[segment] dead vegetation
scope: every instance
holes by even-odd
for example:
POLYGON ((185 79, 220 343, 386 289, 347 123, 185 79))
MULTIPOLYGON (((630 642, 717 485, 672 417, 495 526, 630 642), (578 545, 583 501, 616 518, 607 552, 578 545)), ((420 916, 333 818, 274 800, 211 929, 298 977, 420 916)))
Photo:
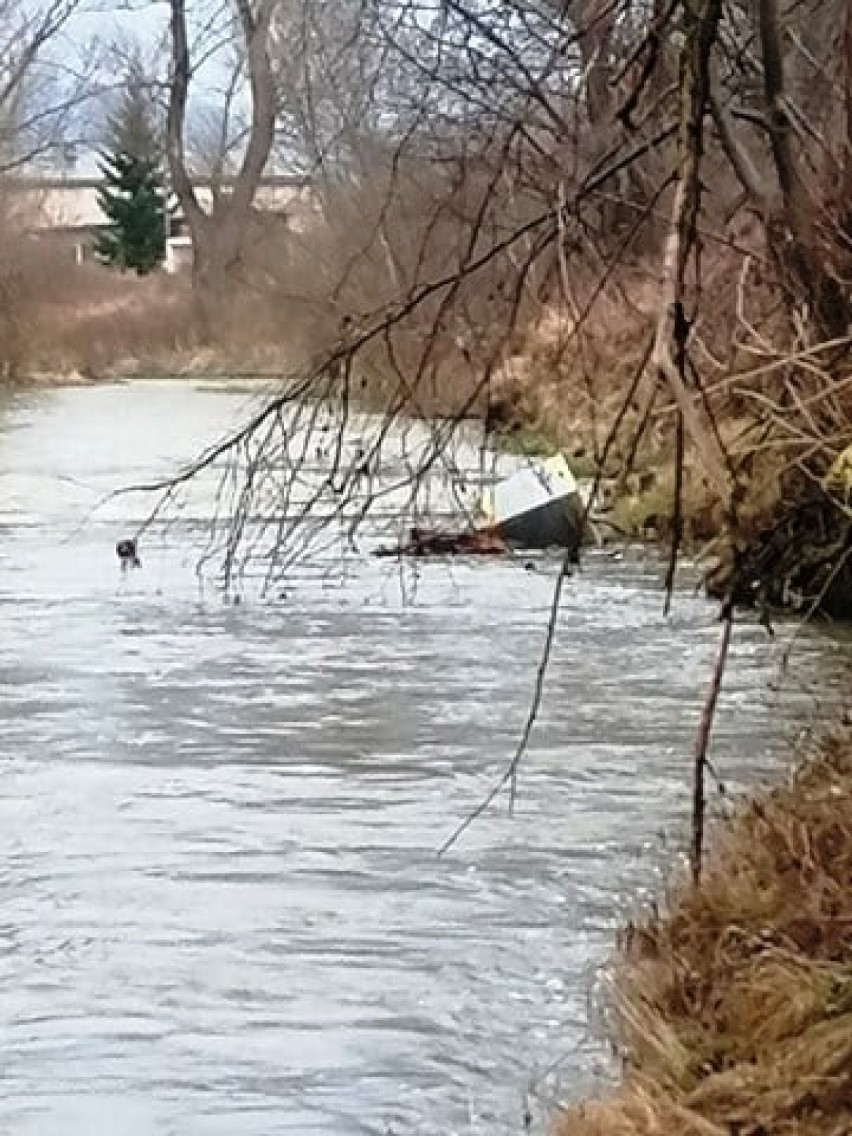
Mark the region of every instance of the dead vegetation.
POLYGON ((648 363, 658 306, 657 283, 647 262, 622 263, 602 287, 598 276, 580 271, 573 274, 569 302, 546 308, 498 373, 493 392, 499 425, 506 436, 563 449, 585 468, 599 471, 607 481, 609 527, 617 537, 673 539, 701 555, 711 572, 712 590, 722 598, 733 587, 736 600, 846 615, 852 610, 852 537, 848 478, 831 475, 852 437, 852 370, 849 335, 821 340, 779 302, 772 280, 755 270, 762 250, 758 241, 733 247, 719 238, 717 251, 704 254, 704 302, 691 334, 688 376, 734 489, 723 494, 693 447, 678 457, 679 408, 670 390, 648 363), (603 450, 615 425, 615 442, 603 450))
POLYGON ((5 383, 91 381, 139 374, 241 374, 252 371, 279 374, 286 354, 280 319, 272 314, 272 301, 253 290, 235 290, 232 301, 221 313, 213 335, 202 335, 190 279, 161 273, 140 277, 93 263, 74 264, 73 251, 34 235, 9 233, 7 228, 0 237, 0 377, 5 383))
POLYGON ((72 250, 16 227, 11 219, 0 227, 0 373, 6 382, 24 381, 44 375, 60 379, 75 375, 95 379, 120 367, 126 360, 163 358, 192 345, 191 298, 187 289, 174 281, 121 274, 95 264, 75 264, 72 250))
POLYGON ((556 1125, 556 1136, 816 1136, 844 1136, 852 1130, 852 733, 847 729, 829 739, 788 785, 751 804, 720 838, 698 888, 685 888, 675 895, 667 913, 630 926, 625 930, 613 979, 613 1014, 618 1050, 624 1061, 623 1085, 614 1097, 567 1110, 556 1125))

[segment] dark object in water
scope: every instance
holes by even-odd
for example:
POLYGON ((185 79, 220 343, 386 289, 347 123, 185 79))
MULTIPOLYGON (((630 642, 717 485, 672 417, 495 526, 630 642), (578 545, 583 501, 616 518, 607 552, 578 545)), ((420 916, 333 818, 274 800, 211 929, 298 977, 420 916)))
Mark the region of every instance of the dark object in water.
POLYGON ((141 562, 138 556, 136 539, 131 538, 119 540, 116 546, 116 552, 120 562, 122 571, 126 571, 130 568, 137 568, 141 566, 141 562))
POLYGON ((569 558, 572 563, 578 563, 583 527, 584 506, 577 494, 570 496, 555 498, 545 503, 497 522, 493 526, 493 530, 503 538, 508 545, 519 548, 540 550, 561 548, 569 551, 569 558))
POLYGON ((410 530, 408 540, 394 548, 382 548, 375 551, 374 555, 379 557, 398 556, 485 555, 502 555, 508 551, 508 543, 493 529, 487 529, 457 533, 421 529, 415 527, 410 530))

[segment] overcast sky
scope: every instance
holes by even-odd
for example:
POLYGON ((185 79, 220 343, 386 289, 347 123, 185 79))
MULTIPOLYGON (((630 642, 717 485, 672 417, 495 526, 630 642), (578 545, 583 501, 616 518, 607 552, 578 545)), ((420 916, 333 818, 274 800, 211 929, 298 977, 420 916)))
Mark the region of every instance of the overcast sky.
MULTIPOLYGON (((105 92, 101 106, 88 108, 82 126, 83 142, 74 149, 76 161, 72 172, 78 176, 93 176, 99 173, 98 147, 109 107, 110 97, 109 84, 122 78, 121 56, 139 50, 144 61, 154 63, 166 48, 169 8, 167 2, 123 3, 119 0, 113 7, 107 0, 88 4, 69 21, 62 36, 51 43, 49 54, 67 64, 76 58, 103 54, 105 61, 100 73, 105 92), (110 62, 112 46, 117 49, 114 54, 115 63, 110 62)), ((195 106, 201 101, 215 99, 216 61, 206 66, 194 78, 193 91, 195 106)), ((202 7, 196 3, 195 11, 202 7)))

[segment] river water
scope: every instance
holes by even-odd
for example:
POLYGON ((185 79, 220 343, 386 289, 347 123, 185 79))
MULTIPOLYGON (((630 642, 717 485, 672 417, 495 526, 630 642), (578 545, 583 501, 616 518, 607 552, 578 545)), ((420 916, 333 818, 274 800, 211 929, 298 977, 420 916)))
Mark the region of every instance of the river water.
MULTIPOLYGON (((0 416, 0 1031, 0 1132, 18 1136, 222 1136, 519 1133, 528 1101, 534 1131, 543 1131, 552 1102, 594 1088, 610 1071, 606 1050, 590 1021, 589 996, 620 921, 680 854, 688 805, 688 756, 718 632, 714 609, 687 591, 663 617, 658 565, 592 554, 566 588, 541 714, 521 771, 516 815, 496 804, 440 859, 435 851, 504 770, 527 712, 554 582, 548 562, 419 563, 415 589, 394 564, 353 552, 345 574, 294 569, 273 595, 244 584, 236 604, 194 574, 210 497, 174 509, 141 539, 142 569, 121 577, 113 545, 143 519, 148 505, 132 496, 101 502, 105 491, 174 469, 247 412, 249 392, 163 382, 30 393, 8 401, 0 416)), ((849 679, 843 636, 805 631, 777 691, 781 639, 746 621, 737 632, 715 737, 714 760, 731 793, 780 774, 794 722, 827 714, 849 679)))

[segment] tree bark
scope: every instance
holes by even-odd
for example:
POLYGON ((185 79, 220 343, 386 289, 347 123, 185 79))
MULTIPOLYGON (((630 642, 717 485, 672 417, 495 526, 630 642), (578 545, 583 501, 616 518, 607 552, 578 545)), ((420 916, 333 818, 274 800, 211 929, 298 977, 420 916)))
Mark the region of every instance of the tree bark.
POLYGON ((616 12, 611 0, 581 0, 576 17, 578 44, 586 79, 587 109, 592 127, 598 127, 612 118, 613 92, 610 83, 612 72, 609 57, 616 12))
POLYGON ((202 227, 204 215, 197 198, 186 164, 185 133, 186 110, 190 80, 190 55, 187 30, 185 0, 170 0, 171 67, 167 121, 167 155, 172 186, 186 217, 194 243, 197 231, 202 227))
POLYGON ((732 485, 726 457, 714 431, 704 420, 694 392, 688 388, 682 363, 689 329, 687 314, 689 261, 694 251, 701 200, 700 170, 704 152, 704 120, 710 98, 710 61, 721 15, 721 0, 685 0, 685 34, 680 67, 680 103, 677 178, 663 268, 663 296, 652 358, 658 372, 668 384, 682 417, 686 432, 696 451, 704 473, 727 508, 730 504, 732 485))
POLYGON ((171 72, 167 126, 167 149, 172 185, 186 217, 193 246, 193 278, 204 336, 210 337, 217 311, 226 294, 229 278, 240 263, 251 219, 254 200, 274 142, 277 106, 275 81, 269 54, 270 24, 277 0, 261 0, 254 10, 248 0, 234 0, 241 32, 249 80, 251 119, 246 149, 230 193, 215 195, 208 213, 201 206, 187 165, 185 135, 186 111, 191 75, 191 57, 187 29, 185 0, 170 0, 171 72))
POLYGON ((813 313, 820 333, 829 339, 846 334, 852 314, 849 300, 830 272, 825 251, 820 249, 812 219, 817 210, 801 177, 792 143, 792 128, 787 106, 782 35, 777 0, 755 0, 757 28, 763 67, 763 84, 767 126, 773 163, 780 193, 780 233, 774 234, 776 258, 782 266, 789 266, 795 283, 813 313))
POLYGON ((844 105, 845 131, 843 165, 843 187, 844 199, 848 202, 852 196, 852 4, 848 4, 846 11, 844 33, 844 105))

